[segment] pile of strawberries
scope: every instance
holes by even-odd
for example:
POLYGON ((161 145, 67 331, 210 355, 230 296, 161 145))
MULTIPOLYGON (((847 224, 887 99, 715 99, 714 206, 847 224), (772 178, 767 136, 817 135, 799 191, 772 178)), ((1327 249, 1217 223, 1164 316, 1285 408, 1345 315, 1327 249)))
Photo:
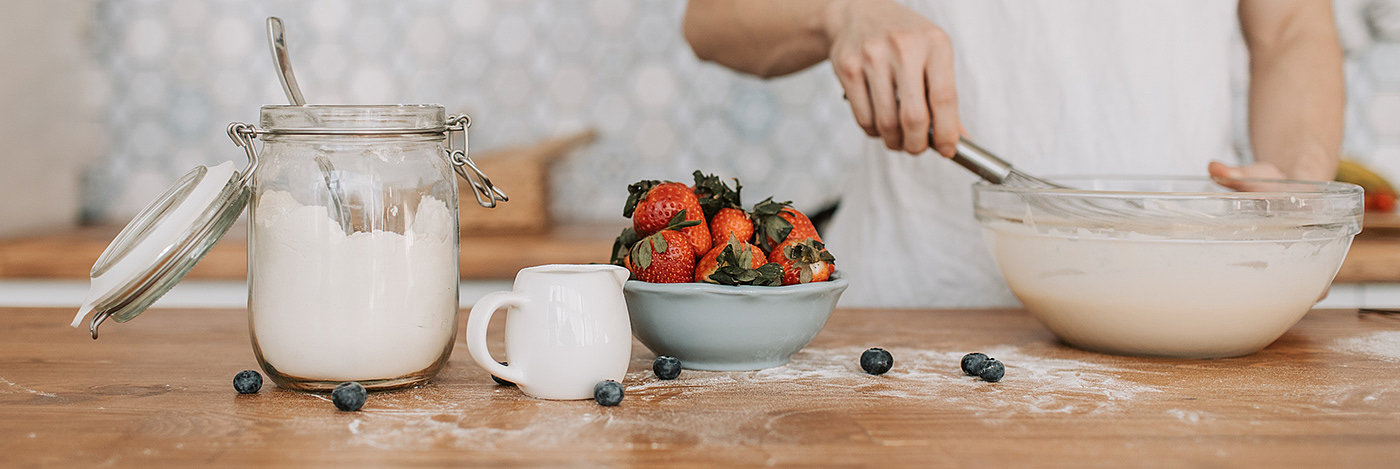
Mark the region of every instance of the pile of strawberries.
POLYGON ((834 257, 825 248, 818 233, 807 216, 791 207, 791 202, 776 202, 770 197, 758 203, 749 211, 743 210, 738 179, 732 189, 718 177, 694 171, 694 186, 678 182, 646 180, 631 184, 623 215, 632 219, 632 227, 624 229, 614 244, 611 262, 629 269, 635 279, 655 283, 703 282, 726 285, 755 285, 772 286, 827 281, 835 270, 834 257))

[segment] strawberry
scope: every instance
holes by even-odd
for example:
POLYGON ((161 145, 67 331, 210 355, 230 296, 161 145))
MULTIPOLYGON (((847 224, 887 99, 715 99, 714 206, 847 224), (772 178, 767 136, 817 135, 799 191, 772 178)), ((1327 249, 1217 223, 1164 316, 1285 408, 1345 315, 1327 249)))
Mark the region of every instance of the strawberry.
POLYGON ((724 246, 726 240, 731 237, 746 241, 752 238, 754 231, 754 225, 749 215, 741 209, 725 207, 718 210, 710 219, 710 229, 712 249, 724 246))
POLYGON ((717 176, 704 174, 697 170, 693 173, 694 181, 694 191, 709 223, 712 250, 724 246, 731 234, 740 240, 747 241, 751 239, 754 229, 752 220, 743 209, 740 194, 742 187, 737 178, 733 179, 736 186, 732 189, 717 176))
POLYGON ((667 225, 669 220, 678 213, 685 213, 685 220, 699 223, 680 229, 690 241, 693 253, 698 256, 708 252, 711 241, 708 229, 698 199, 690 187, 678 182, 667 182, 647 180, 628 185, 629 197, 624 208, 624 216, 633 219, 633 228, 639 236, 647 236, 663 230, 667 225))
POLYGON ((704 282, 725 285, 756 285, 775 286, 781 284, 782 269, 777 263, 767 263, 762 251, 758 247, 730 236, 726 244, 714 248, 700 259, 696 267, 695 282, 704 282))
POLYGON ((805 214, 791 207, 791 202, 774 202, 771 197, 755 205, 752 214, 757 234, 756 243, 770 253, 775 252, 778 245, 794 240, 813 239, 820 243, 821 239, 814 226, 805 214))
POLYGON ((683 283, 693 280, 696 258, 690 240, 681 230, 687 227, 698 225, 698 221, 685 219, 685 213, 678 212, 662 230, 647 236, 635 243, 624 258, 623 263, 638 280, 655 283, 683 283))
MULTIPOLYGON (((737 178, 733 179, 736 187, 732 189, 717 176, 704 174, 697 170, 693 172, 694 183, 693 190, 697 196, 706 218, 711 219, 721 208, 729 208, 742 209, 742 204, 740 194, 742 187, 737 178)), ((720 237, 718 242, 713 243, 713 246, 718 246, 724 243, 725 237, 720 237)))
POLYGON ((768 260, 780 265, 783 270, 782 285, 788 285, 803 283, 808 283, 828 280, 835 269, 834 258, 819 240, 812 239, 794 239, 778 245, 769 255, 768 260))

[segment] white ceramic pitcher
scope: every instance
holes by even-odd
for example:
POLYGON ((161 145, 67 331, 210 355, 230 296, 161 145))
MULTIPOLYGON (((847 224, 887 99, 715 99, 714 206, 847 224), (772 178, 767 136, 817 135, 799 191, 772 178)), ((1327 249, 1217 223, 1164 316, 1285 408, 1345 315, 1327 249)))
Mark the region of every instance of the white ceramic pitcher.
POLYGON ((611 265, 544 265, 521 269, 514 280, 513 291, 490 292, 474 304, 467 322, 466 340, 470 354, 479 365, 497 377, 513 382, 526 394, 543 399, 591 399, 596 384, 605 380, 621 381, 627 369, 632 345, 630 320, 621 288, 631 274, 626 269, 611 265), (509 307, 505 329, 505 345, 509 366, 504 366, 491 356, 486 343, 487 326, 492 315, 502 307, 509 307))

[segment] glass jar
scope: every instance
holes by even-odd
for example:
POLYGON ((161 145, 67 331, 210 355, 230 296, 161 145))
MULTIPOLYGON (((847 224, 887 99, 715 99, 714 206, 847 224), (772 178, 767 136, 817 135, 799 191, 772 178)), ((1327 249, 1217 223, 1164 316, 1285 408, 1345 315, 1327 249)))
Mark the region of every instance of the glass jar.
POLYGON ((409 386, 431 379, 450 356, 457 324, 458 246, 457 175, 469 182, 478 204, 490 208, 509 199, 467 157, 467 115, 446 116, 441 105, 394 105, 386 106, 263 106, 260 127, 231 123, 227 134, 247 155, 248 166, 237 172, 232 162, 194 168, 134 218, 102 253, 92 270, 88 294, 72 323, 75 328, 90 315, 89 332, 95 340, 105 320, 131 321, 177 283, 227 231, 246 205, 249 209, 249 323, 255 354, 265 372, 281 387, 303 390, 329 390, 342 381, 356 381, 373 390, 409 386), (256 138, 265 141, 261 153, 254 147, 256 138), (460 149, 452 137, 461 132, 460 149))
POLYGON ((454 345, 458 302, 458 209, 453 150, 448 145, 450 123, 441 106, 263 106, 260 129, 246 131, 264 141, 251 182, 248 247, 249 323, 253 349, 263 370, 281 387, 304 390, 329 390, 340 382, 355 381, 373 390, 422 384, 444 366, 454 345))

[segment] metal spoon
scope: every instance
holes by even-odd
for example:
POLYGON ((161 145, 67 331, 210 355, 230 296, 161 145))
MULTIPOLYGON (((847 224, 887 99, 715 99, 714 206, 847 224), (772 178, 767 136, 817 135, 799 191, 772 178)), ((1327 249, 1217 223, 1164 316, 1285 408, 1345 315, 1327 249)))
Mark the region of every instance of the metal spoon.
MULTIPOLYGON (((301 106, 306 104, 304 97, 296 80, 291 65, 285 38, 284 26, 282 20, 277 17, 267 17, 268 39, 279 80, 286 95, 291 104, 301 106)), ((350 234, 352 230, 349 220, 349 214, 345 207, 344 199, 339 186, 333 177, 334 168, 328 158, 323 155, 316 155, 315 160, 322 173, 339 224, 346 235, 350 234)))
POLYGON ((275 64, 277 68, 278 77, 289 101, 295 105, 305 105, 305 99, 295 79, 286 45, 283 22, 279 17, 267 17, 268 38, 275 64))

